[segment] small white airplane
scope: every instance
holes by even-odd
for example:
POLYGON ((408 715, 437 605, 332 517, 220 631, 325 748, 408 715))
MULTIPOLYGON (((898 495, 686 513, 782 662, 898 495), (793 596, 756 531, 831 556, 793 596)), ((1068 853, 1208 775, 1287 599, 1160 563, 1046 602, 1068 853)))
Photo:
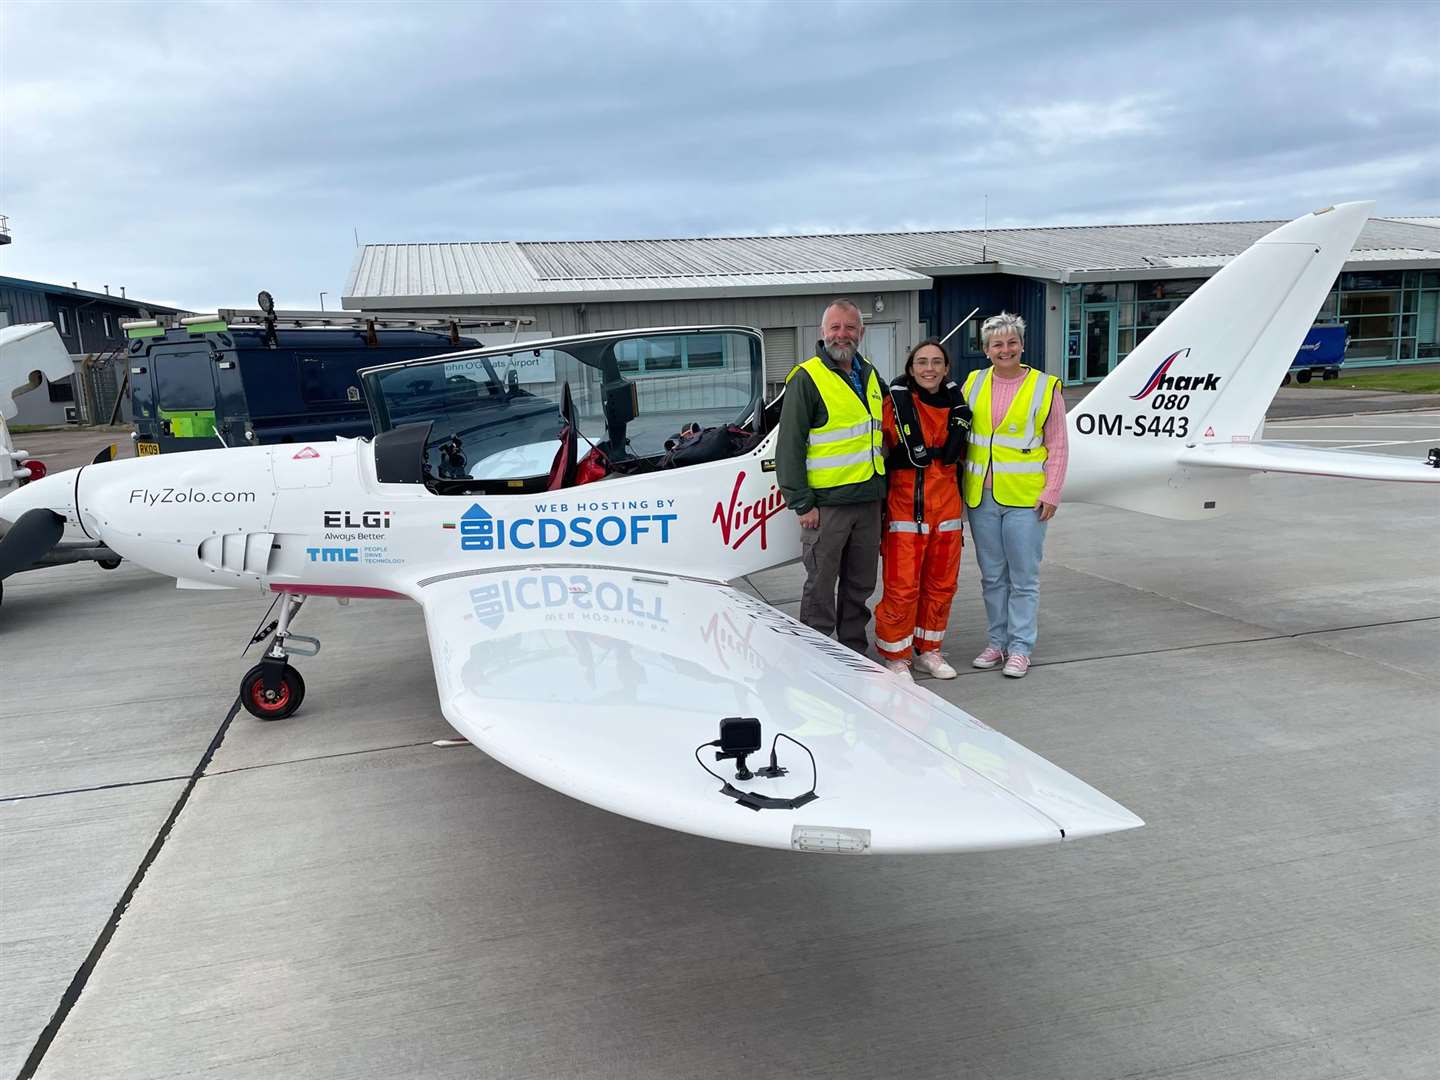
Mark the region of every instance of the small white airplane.
MULTIPOLYGON (((491 348, 372 369, 362 374, 379 435, 371 440, 204 451, 112 462, 54 475, 0 499, 0 518, 16 523, 0 550, 0 573, 52 542, 66 522, 184 587, 249 589, 280 595, 280 609, 264 659, 241 680, 241 703, 256 716, 281 719, 300 705, 305 685, 288 656, 319 648, 290 629, 301 604, 311 596, 412 599, 423 607, 443 715, 478 748, 540 783, 614 812, 686 832, 759 846, 836 853, 954 852, 1038 844, 1134 828, 1143 822, 1119 804, 946 702, 725 583, 798 558, 800 533, 773 480, 776 402, 763 405, 759 333, 741 326, 606 333, 491 348), (746 425, 701 439, 721 456, 689 465, 665 455, 657 437, 720 408, 746 425), (591 425, 611 460, 603 479, 580 456, 580 429, 591 425), (560 404, 524 390, 513 373, 525 366, 562 389, 560 404), (739 766, 731 776, 715 772, 700 758, 714 744, 739 766), (769 762, 752 775, 744 755, 766 753, 769 762)), ((1239 507, 1249 474, 1271 470, 1419 482, 1440 480, 1440 471, 1392 457, 1263 445, 1256 441, 1266 408, 1365 220, 1368 203, 1321 210, 1275 230, 1218 273, 1159 327, 1071 414, 1070 498, 1189 520, 1239 507)))
MULTIPOLYGON (((74 375, 75 367, 54 324, 42 322, 17 324, 0 327, 0 497, 46 475, 45 464, 13 444, 7 421, 18 415, 17 397, 41 387, 46 379, 54 382, 74 375)), ((95 561, 108 570, 120 566, 120 558, 95 540, 56 541, 28 565, 6 568, 3 541, 6 531, 5 521, 0 520, 0 602, 3 602, 3 579, 13 572, 80 561, 95 561)), ((113 447, 97 455, 96 462, 113 458, 113 447)))

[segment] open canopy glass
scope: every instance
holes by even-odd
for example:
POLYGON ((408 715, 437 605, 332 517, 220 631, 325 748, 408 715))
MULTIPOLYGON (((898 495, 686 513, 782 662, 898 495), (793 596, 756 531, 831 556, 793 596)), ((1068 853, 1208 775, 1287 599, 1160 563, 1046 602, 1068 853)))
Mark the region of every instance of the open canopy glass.
POLYGON ((436 481, 523 481, 548 473, 567 422, 561 408, 565 386, 569 386, 582 453, 597 444, 614 460, 658 458, 664 454, 666 440, 691 423, 704 427, 746 423, 761 405, 764 378, 760 334, 734 326, 616 332, 490 348, 370 369, 361 373, 377 435, 406 424, 432 424, 425 448, 426 469, 436 481))

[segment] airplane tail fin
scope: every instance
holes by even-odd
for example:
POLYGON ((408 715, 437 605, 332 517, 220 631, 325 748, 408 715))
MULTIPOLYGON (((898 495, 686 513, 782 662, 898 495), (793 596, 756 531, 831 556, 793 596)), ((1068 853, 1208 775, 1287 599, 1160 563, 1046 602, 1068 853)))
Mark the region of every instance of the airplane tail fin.
POLYGON ((1273 230, 1221 269, 1134 349, 1081 404, 1086 413, 1127 416, 1126 435, 1137 430, 1129 420, 1142 417, 1145 431, 1158 430, 1157 438, 1200 444, 1256 437, 1276 390, 1366 221, 1372 202, 1352 202, 1314 212, 1273 230))
POLYGON ((1194 468, 1214 455, 1196 458, 1197 449, 1249 444, 1259 436, 1268 406, 1366 221, 1372 202, 1351 202, 1315 211, 1270 232, 1223 267, 1163 322, 1074 408, 1070 418, 1072 483, 1067 483, 1065 497, 1174 518, 1202 518, 1234 509, 1245 500, 1248 488, 1244 471, 1194 468))

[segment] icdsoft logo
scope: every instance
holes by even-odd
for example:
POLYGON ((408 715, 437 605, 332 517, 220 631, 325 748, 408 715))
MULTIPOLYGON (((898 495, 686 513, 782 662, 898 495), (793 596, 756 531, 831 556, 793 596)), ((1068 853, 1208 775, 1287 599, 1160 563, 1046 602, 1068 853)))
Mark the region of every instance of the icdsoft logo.
POLYGON ((550 516, 510 518, 503 519, 490 514, 477 502, 459 520, 460 546, 462 551, 479 551, 549 549, 562 547, 585 548, 597 543, 608 548, 646 542, 670 543, 670 525, 679 517, 673 513, 645 513, 609 514, 599 517, 580 515, 566 518, 550 516))
POLYGON ((1131 396, 1131 400, 1141 400, 1158 391, 1182 391, 1217 390, 1220 379, 1218 375, 1211 373, 1200 375, 1169 375, 1170 368, 1178 359, 1188 356, 1192 349, 1186 347, 1173 353, 1157 366, 1138 393, 1131 396))

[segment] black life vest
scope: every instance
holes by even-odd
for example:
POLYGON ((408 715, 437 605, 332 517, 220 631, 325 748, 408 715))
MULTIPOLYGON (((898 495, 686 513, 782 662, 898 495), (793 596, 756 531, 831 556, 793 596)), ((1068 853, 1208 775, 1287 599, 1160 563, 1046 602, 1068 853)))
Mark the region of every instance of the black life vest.
POLYGON ((963 461, 971 422, 971 412, 959 384, 948 378, 938 392, 950 399, 946 441, 941 447, 927 447, 911 387, 904 379, 898 379, 890 385, 889 392, 894 410, 899 442, 887 457, 887 468, 911 468, 923 470, 936 460, 949 466, 963 461))

